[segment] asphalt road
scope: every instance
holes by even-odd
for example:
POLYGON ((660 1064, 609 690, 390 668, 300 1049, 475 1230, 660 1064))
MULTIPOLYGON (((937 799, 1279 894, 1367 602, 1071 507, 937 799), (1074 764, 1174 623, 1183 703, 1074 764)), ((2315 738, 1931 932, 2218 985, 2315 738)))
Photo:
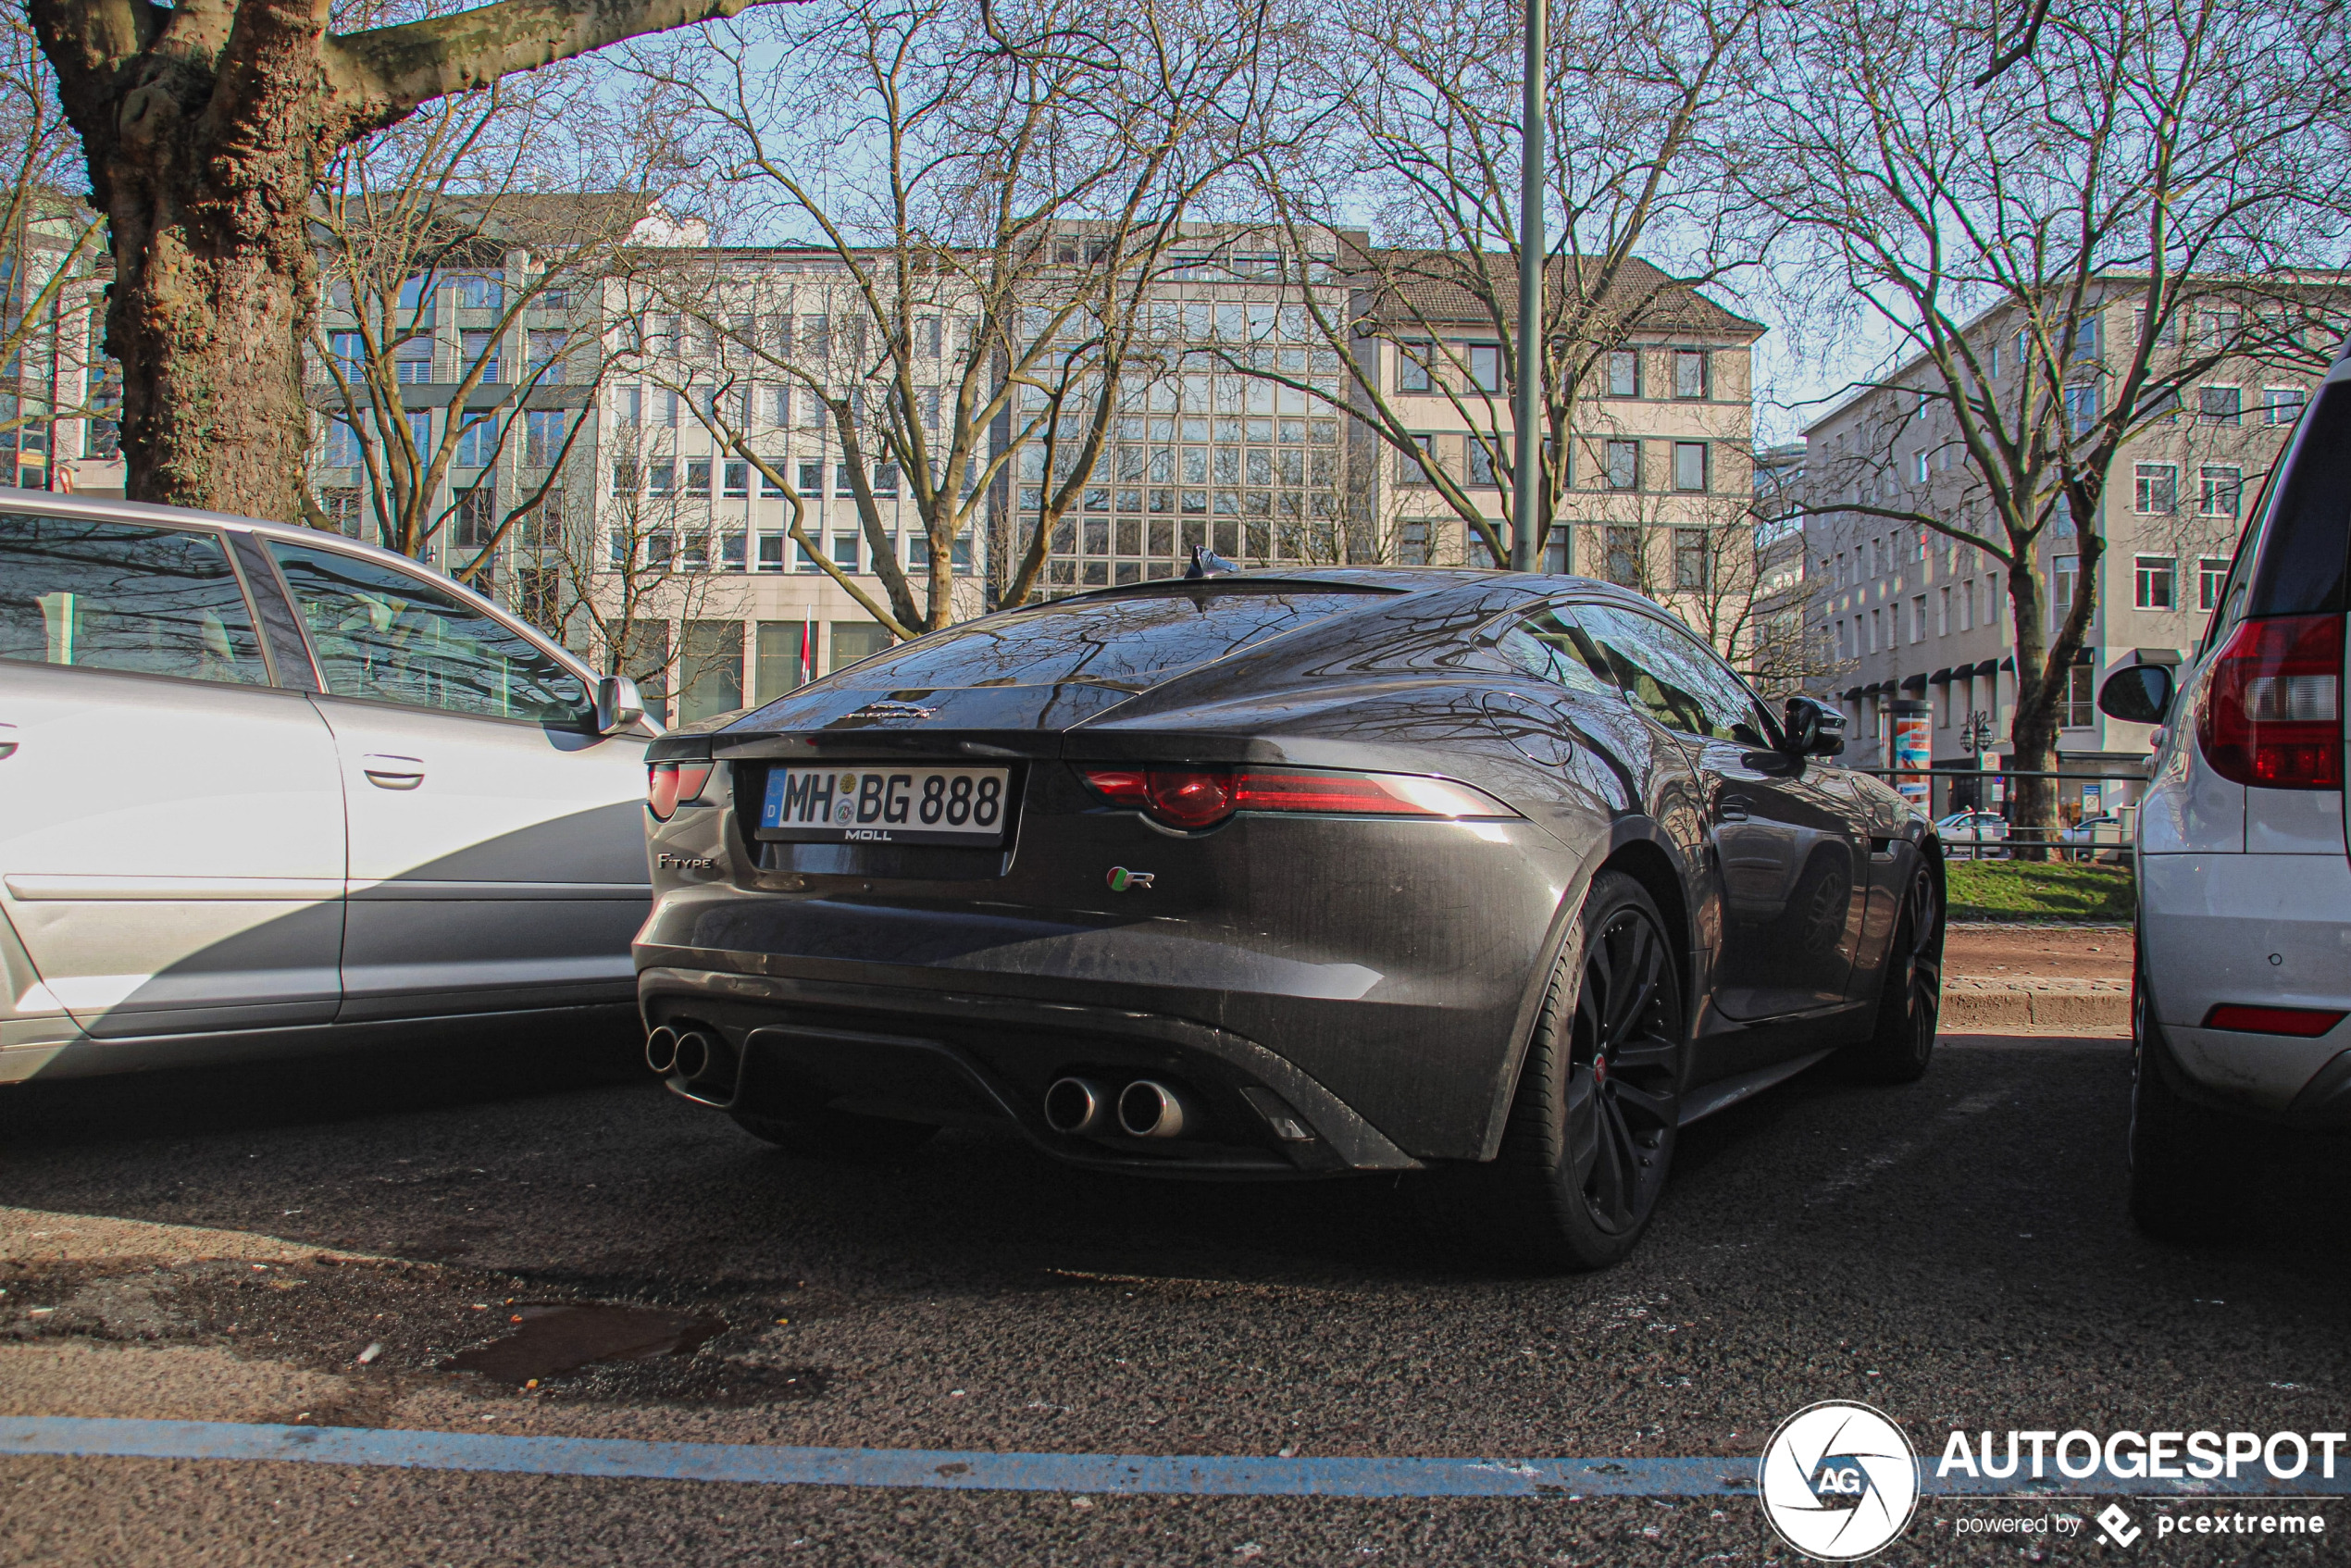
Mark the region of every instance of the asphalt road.
MULTIPOLYGON (((1157 1183, 1064 1171, 1008 1139, 953 1133, 896 1166, 828 1165, 789 1158, 652 1085, 583 1073, 575 1050, 537 1046, 69 1085, 0 1101, 0 1414, 133 1416, 880 1448, 1256 1455, 1723 1455, 1748 1464, 1778 1421, 1816 1399, 1866 1399, 1936 1450, 1949 1429, 2345 1428, 2347 1214, 2334 1149, 2306 1150, 2268 1172, 2271 1216, 2228 1251, 2178 1252, 2139 1239, 2122 1213, 2128 1052, 2112 1038, 1949 1039, 1922 1084, 1885 1090, 1810 1076, 1691 1129, 1653 1231, 1631 1263, 1599 1276, 1526 1278, 1452 1248, 1393 1181, 1235 1187, 1157 1183), (525 1388, 442 1364, 548 1304, 616 1302, 724 1323, 691 1353, 596 1364, 525 1388)), ((770 1487, 166 1460, 0 1459, 0 1560, 11 1563, 1648 1563, 1790 1562, 1751 1500, 1188 1499, 770 1487)), ((1959 1537, 1954 1523, 2042 1508, 1931 1499, 1885 1562, 2122 1560, 2090 1539, 1959 1537)), ((2151 1530, 2128 1558, 2196 1562, 2351 1561, 2332 1540, 2157 1538, 2151 1530)))

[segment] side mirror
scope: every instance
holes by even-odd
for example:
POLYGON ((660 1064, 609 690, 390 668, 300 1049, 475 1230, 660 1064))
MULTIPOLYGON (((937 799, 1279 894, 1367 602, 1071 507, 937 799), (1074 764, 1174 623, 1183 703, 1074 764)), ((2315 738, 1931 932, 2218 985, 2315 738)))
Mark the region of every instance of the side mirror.
POLYGON ((1797 756, 1840 756, 1845 747, 1846 716, 1838 710, 1813 698, 1799 695, 1788 698, 1785 711, 1785 728, 1791 753, 1797 756))
POLYGON ((2158 725, 2164 723, 2175 694, 2174 678, 2169 666, 2158 665, 2130 665, 2115 669, 2101 685, 2096 704, 2107 716, 2130 723, 2158 725))
POLYGON ((634 723, 644 716, 641 697, 632 679, 623 677, 611 676, 600 678, 595 687, 593 722, 596 734, 609 735, 634 723))

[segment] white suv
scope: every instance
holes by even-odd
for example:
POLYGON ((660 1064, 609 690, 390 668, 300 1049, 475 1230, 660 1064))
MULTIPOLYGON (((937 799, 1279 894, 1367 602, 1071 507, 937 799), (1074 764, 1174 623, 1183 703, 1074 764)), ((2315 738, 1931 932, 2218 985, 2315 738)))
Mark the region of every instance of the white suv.
POLYGON ((2219 1234, 2241 1216, 2251 1197, 2245 1190, 2261 1126, 2351 1127, 2351 860, 2345 860, 2344 701, 2347 553, 2351 553, 2351 353, 2336 361, 2256 503, 2202 645, 2175 679, 2162 666, 2124 666, 2106 680, 2099 703, 2111 717, 2165 726, 2134 838, 2139 906, 2133 1016, 2136 1067, 2131 1144, 2133 1213, 2143 1230, 2183 1240, 2219 1234))

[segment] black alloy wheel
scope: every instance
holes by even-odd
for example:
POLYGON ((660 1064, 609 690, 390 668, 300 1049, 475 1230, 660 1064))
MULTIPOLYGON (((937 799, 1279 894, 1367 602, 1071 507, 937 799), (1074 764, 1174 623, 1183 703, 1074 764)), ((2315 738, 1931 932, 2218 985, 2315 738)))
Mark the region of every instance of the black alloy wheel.
POLYGON ((1872 1036, 1841 1053, 1841 1060, 1856 1076, 1879 1083, 1908 1083, 1922 1077, 1931 1061, 1938 1026, 1946 922, 1938 883, 1932 865, 1922 857, 1911 874, 1882 973, 1877 1015, 1872 1036))
POLYGON ((1610 1236, 1635 1231, 1646 1223, 1665 1176, 1664 1151, 1672 1140, 1678 1111, 1681 1016, 1671 953, 1659 925, 1648 912, 1631 906, 1622 909, 1586 947, 1574 1024, 1566 1115, 1566 1150, 1572 1173, 1596 1224, 1610 1236))
POLYGON ((1641 884, 1621 872, 1605 869, 1595 877, 1580 917, 1577 940, 1569 941, 1553 974, 1520 1077, 1499 1158, 1491 1164, 1467 1168, 1442 1221, 1523 1262, 1549 1269, 1586 1270, 1610 1266, 1628 1254, 1648 1224, 1668 1176, 1677 1132, 1686 1019, 1678 964, 1656 905, 1641 884))

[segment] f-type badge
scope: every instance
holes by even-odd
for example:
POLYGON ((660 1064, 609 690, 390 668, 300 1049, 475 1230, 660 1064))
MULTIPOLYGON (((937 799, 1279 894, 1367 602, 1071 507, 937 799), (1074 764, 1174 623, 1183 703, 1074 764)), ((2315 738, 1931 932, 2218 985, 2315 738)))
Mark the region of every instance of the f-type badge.
POLYGON ((1125 892, 1130 890, 1151 890, 1156 874, 1132 871, 1123 866, 1113 866, 1106 874, 1106 883, 1113 892, 1125 892))

